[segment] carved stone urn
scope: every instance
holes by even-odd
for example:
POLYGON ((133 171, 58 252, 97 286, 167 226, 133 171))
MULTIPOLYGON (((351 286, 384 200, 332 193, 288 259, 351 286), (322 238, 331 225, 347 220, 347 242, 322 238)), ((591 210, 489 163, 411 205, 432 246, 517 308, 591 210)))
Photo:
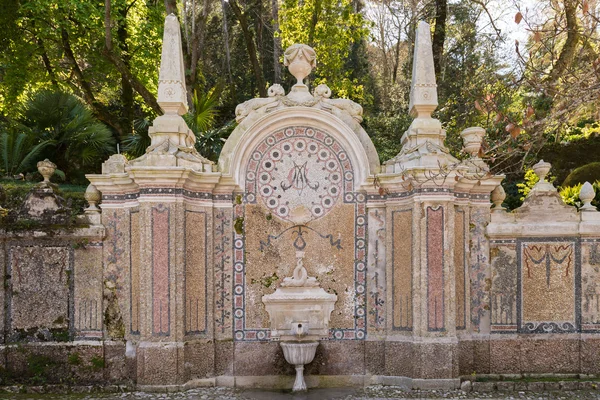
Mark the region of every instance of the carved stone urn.
POLYGON ((289 72, 297 79, 297 86, 304 86, 303 80, 311 73, 312 69, 316 67, 316 53, 310 46, 303 44, 295 44, 286 49, 284 56, 284 66, 288 67, 289 72))
POLYGON ((478 127, 471 127, 462 131, 459 135, 463 138, 464 150, 473 158, 478 157, 479 152, 481 148, 483 138, 485 134, 485 129, 478 127))
POLYGON ((304 251, 296 251, 297 264, 292 277, 285 278, 279 288, 272 294, 263 296, 262 300, 269 315, 271 330, 271 339, 280 341, 287 362, 295 366, 296 370, 296 379, 292 391, 302 391, 307 389, 303 374, 304 365, 313 361, 320 339, 328 339, 330 316, 338 296, 326 292, 314 277, 309 277, 303 265, 304 251))
POLYGON ((49 180, 50 178, 54 173, 56 169, 56 165, 47 159, 44 160, 39 162, 38 161, 37 166, 38 172, 42 175, 43 179, 43 181, 41 184, 45 185, 49 185, 50 181, 49 180))

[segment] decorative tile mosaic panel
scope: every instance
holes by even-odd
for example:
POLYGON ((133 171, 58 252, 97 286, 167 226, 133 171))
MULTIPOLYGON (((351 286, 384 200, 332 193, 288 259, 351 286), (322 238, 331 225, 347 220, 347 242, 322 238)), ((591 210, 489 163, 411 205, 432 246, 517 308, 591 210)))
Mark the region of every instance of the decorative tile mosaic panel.
POLYGON ((268 316, 262 303, 262 295, 272 293, 283 278, 290 275, 295 265, 296 251, 305 251, 304 263, 310 275, 317 277, 325 290, 339 295, 331 320, 330 339, 364 339, 366 335, 366 297, 367 227, 366 194, 354 191, 354 170, 347 152, 335 138, 327 133, 313 128, 296 126, 279 130, 269 135, 254 148, 246 168, 243 202, 234 202, 234 237, 233 241, 234 275, 233 283, 234 301, 234 326, 235 340, 268 340, 268 316), (311 220, 305 224, 294 224, 292 216, 302 213, 311 220))
POLYGON ((589 332, 600 332, 600 239, 584 239, 581 244, 582 262, 582 331, 589 332))
POLYGON ((214 219, 214 262, 215 270, 214 283, 215 333, 218 338, 225 338, 230 337, 232 326, 232 277, 233 273, 232 262, 232 210, 229 208, 219 208, 215 210, 214 219))
POLYGON ((392 329, 411 331, 413 326, 413 310, 412 303, 413 293, 412 288, 413 254, 412 256, 413 246, 412 224, 413 214, 412 209, 405 210, 395 210, 391 212, 391 219, 392 229, 391 233, 392 241, 392 258, 391 262, 392 268, 392 329))
POLYGON ((152 280, 152 330, 154 335, 164 335, 168 336, 170 333, 170 290, 169 284, 170 266, 170 252, 169 248, 170 238, 170 209, 161 204, 152 208, 152 280))
POLYGON ((426 212, 427 223, 426 224, 426 243, 427 265, 427 319, 429 331, 443 331, 445 328, 444 276, 444 211, 443 207, 439 206, 437 208, 427 207, 426 212))
POLYGON ((518 277, 518 297, 517 301, 518 313, 518 330, 522 333, 562 333, 579 331, 581 307, 580 295, 580 245, 577 239, 561 238, 543 238, 538 239, 517 239, 518 277))
POLYGON ((471 329, 475 332, 480 332, 480 322, 483 315, 487 313, 490 307, 489 290, 489 278, 486 273, 489 262, 488 256, 489 252, 489 243, 485 234, 485 230, 490 218, 489 203, 482 206, 470 207, 469 239, 470 247, 469 276, 470 286, 470 309, 471 329))
POLYGON ((465 210, 455 208, 454 253, 455 285, 456 329, 466 329, 466 317, 467 313, 466 308, 467 286, 466 277, 466 215, 465 210))
POLYGON ((130 298, 130 334, 140 334, 140 238, 139 215, 138 211, 130 212, 130 298))
POLYGON ((517 266, 516 243, 493 243, 490 250, 491 258, 492 279, 491 298, 491 331, 494 333, 515 333, 517 330, 517 266))
POLYGON ((186 334, 198 334, 205 333, 207 328, 207 320, 208 315, 207 310, 207 260, 208 254, 206 246, 207 242, 207 227, 208 223, 206 213, 204 212, 186 210, 185 225, 185 280, 184 287, 185 293, 184 297, 185 301, 184 308, 184 326, 186 334))
POLYGON ((369 241, 368 245, 371 250, 368 255, 368 295, 367 299, 368 313, 368 328, 373 332, 372 330, 384 330, 386 325, 386 312, 385 308, 386 286, 386 248, 385 243, 386 239, 385 208, 369 209, 368 216, 368 227, 369 233, 368 237, 369 241))

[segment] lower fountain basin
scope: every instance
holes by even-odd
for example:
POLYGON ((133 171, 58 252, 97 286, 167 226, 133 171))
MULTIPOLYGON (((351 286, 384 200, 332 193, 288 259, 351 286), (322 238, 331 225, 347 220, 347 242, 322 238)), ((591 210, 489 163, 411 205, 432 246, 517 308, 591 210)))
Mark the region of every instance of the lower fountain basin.
POLYGON ((283 350, 284 356, 287 362, 295 366, 296 372, 296 379, 293 388, 293 392, 307 390, 306 384, 303 375, 304 365, 313 361, 319 342, 315 341, 285 341, 280 343, 283 350))

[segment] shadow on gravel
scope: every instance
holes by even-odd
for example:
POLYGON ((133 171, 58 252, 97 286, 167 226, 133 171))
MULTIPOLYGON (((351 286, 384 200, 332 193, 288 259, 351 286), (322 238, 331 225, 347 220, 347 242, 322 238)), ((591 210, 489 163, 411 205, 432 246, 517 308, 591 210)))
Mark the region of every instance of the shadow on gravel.
POLYGON ((307 392, 297 393, 293 393, 290 391, 280 391, 252 390, 248 389, 238 394, 240 399, 249 400, 326 400, 344 399, 348 397, 357 398, 361 393, 357 389, 347 388, 326 388, 320 389, 316 389, 311 389, 307 392))

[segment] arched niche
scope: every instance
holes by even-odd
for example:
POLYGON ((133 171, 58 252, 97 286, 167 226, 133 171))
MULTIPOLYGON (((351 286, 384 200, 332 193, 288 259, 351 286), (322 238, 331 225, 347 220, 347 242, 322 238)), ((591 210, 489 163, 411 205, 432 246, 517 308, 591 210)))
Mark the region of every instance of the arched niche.
POLYGON ((218 161, 219 170, 225 178, 231 178, 242 189, 244 180, 244 169, 250 156, 250 149, 254 148, 268 133, 290 126, 307 126, 322 130, 334 136, 347 150, 357 170, 355 182, 359 187, 369 183, 375 174, 379 173, 380 164, 377 152, 370 138, 361 125, 350 117, 343 115, 339 118, 331 113, 314 108, 306 107, 282 108, 267 114, 250 124, 245 120, 234 130, 224 145, 218 161))
POLYGON ((361 127, 358 132, 336 116, 321 110, 305 107, 292 107, 271 112, 246 127, 243 122, 232 134, 224 148, 219 163, 221 173, 243 193, 234 202, 235 230, 233 244, 233 297, 234 339, 238 341, 267 340, 269 335, 269 321, 262 302, 262 296, 273 292, 284 278, 291 275, 299 254, 304 255, 304 264, 311 276, 316 276, 325 290, 337 294, 338 300, 331 318, 330 340, 361 340, 366 338, 367 192, 380 165, 371 141, 361 127))

